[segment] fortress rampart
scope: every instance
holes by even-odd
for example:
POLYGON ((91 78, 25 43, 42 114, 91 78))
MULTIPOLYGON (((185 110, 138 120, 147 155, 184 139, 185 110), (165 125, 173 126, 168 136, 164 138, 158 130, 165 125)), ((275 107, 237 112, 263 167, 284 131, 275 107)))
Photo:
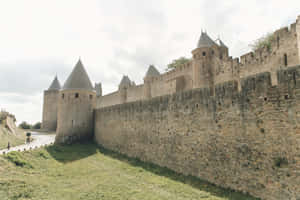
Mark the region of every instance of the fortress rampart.
MULTIPOLYGON (((155 76, 144 78, 144 84, 138 86, 134 85, 130 85, 126 87, 126 91, 117 91, 111 94, 102 96, 97 99, 97 108, 100 108, 113 105, 140 100, 144 100, 155 97, 170 94, 181 91, 185 91, 196 88, 201 88, 209 86, 213 89, 216 85, 221 83, 235 80, 238 84, 238 88, 241 89, 241 79, 263 72, 270 72, 271 76, 272 85, 276 85, 278 81, 276 75, 276 70, 286 68, 290 66, 294 66, 300 63, 300 51, 298 50, 300 46, 300 16, 297 21, 288 27, 281 28, 273 33, 273 39, 270 46, 255 50, 255 52, 250 52, 238 58, 229 57, 228 53, 228 49, 224 44, 220 45, 215 43, 210 46, 198 47, 192 52, 193 56, 190 62, 177 68, 162 74, 155 76), (125 102, 120 99, 125 96, 125 102)), ((213 95, 216 92, 210 91, 213 95)))
POLYGON ((106 148, 149 162, 172 169, 177 172, 198 177, 220 186, 246 192, 263 199, 274 200, 291 200, 300 199, 300 35, 300 15, 296 22, 289 27, 275 31, 271 43, 264 47, 237 58, 230 57, 228 47, 219 39, 215 42, 203 31, 196 48, 192 52, 192 59, 185 64, 161 75, 154 66, 149 66, 143 84, 137 85, 126 76, 122 78, 117 91, 102 97, 102 87, 100 83, 93 86, 81 61, 79 60, 62 88, 56 77, 50 87, 45 93, 43 127, 48 126, 49 122, 57 123, 56 143, 71 143, 88 139, 94 136, 95 141, 106 148))
POLYGON ((300 66, 275 71, 278 84, 272 87, 272 78, 270 72, 261 73, 241 79, 241 87, 239 91, 237 80, 215 85, 215 96, 211 96, 209 87, 180 92, 174 94, 157 97, 147 101, 139 101, 97 109, 95 113, 95 141, 105 147, 145 161, 157 164, 187 175, 192 175, 224 187, 247 192, 263 199, 295 199, 300 198, 300 155, 300 66))

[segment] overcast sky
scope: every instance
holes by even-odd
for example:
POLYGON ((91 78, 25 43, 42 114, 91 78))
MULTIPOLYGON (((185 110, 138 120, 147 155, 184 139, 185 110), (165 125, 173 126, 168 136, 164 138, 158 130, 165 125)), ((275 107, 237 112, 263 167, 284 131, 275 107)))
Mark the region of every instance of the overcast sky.
POLYGON ((232 56, 239 56, 249 51, 249 44, 263 35, 294 22, 300 13, 300 4, 298 0, 205 0, 75 0, 0 0, 0 107, 16 115, 18 122, 25 121, 32 123, 41 121, 42 115, 43 90, 47 89, 56 74, 57 74, 62 85, 80 56, 93 83, 98 82, 102 83, 104 94, 116 90, 122 75, 127 75, 137 83, 142 83, 142 79, 149 65, 154 64, 162 72, 172 60, 182 56, 191 57, 191 52, 196 46, 202 29, 207 31, 214 40, 219 36, 229 48, 232 56))

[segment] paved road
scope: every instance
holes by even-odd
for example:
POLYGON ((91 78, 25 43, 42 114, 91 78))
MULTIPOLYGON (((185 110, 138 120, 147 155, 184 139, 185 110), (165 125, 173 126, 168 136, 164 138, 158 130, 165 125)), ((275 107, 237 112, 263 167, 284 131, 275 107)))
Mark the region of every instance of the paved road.
POLYGON ((34 140, 31 142, 27 144, 25 144, 10 148, 9 152, 7 149, 0 150, 0 154, 3 154, 3 152, 7 153, 12 151, 16 151, 21 150, 19 151, 29 150, 30 148, 41 147, 41 146, 50 144, 54 142, 55 138, 55 134, 40 133, 36 132, 30 132, 32 133, 31 136, 34 140))

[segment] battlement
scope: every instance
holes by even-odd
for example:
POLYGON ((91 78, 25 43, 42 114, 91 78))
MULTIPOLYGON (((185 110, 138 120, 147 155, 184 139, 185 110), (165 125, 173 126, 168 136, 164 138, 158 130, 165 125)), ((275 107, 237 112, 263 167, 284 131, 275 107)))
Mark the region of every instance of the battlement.
POLYGON ((217 95, 218 90, 215 89, 215 85, 225 83, 223 82, 237 81, 237 89, 241 90, 242 86, 241 80, 254 75, 266 72, 271 73, 271 84, 275 86, 278 82, 276 74, 278 70, 300 64, 300 15, 296 22, 287 27, 283 27, 270 34, 267 43, 260 48, 242 55, 238 58, 233 58, 228 55, 228 49, 221 40, 217 45, 205 32, 201 40, 202 44, 192 51, 193 57, 189 62, 167 72, 154 76, 144 78, 145 82, 137 88, 133 86, 128 87, 127 90, 119 90, 112 94, 99 97, 99 101, 108 103, 99 103, 97 107, 101 107, 113 105, 113 103, 119 104, 138 100, 142 100, 188 90, 195 88, 200 88, 211 87, 211 95, 217 95), (124 98, 120 101, 118 98, 124 98))
POLYGON ((294 199, 299 196, 300 190, 298 186, 299 147, 299 133, 300 73, 300 65, 276 71, 279 85, 271 86, 271 72, 265 72, 247 77, 241 81, 242 88, 239 92, 237 81, 230 81, 215 85, 216 96, 210 96, 210 88, 199 88, 153 98, 146 101, 137 101, 103 108, 95 110, 95 139, 97 143, 109 149, 161 166, 169 168, 179 173, 198 177, 220 186, 246 192, 263 199, 294 199), (283 168, 276 161, 278 157, 287 160, 286 164, 283 168))

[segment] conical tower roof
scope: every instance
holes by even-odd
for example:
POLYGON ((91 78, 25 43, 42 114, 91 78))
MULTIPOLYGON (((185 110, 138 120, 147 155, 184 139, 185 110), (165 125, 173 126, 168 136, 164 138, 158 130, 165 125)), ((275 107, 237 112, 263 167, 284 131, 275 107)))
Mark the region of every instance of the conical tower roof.
POLYGON ((126 76, 124 75, 119 85, 120 86, 127 86, 131 85, 131 81, 128 76, 126 76))
POLYGON ((159 76, 160 75, 159 71, 154 67, 156 66, 150 65, 146 74, 146 77, 150 77, 159 76))
POLYGON ((60 82, 59 81, 57 77, 56 75, 50 86, 48 89, 49 90, 60 90, 61 88, 60 82))
POLYGON ((210 47, 216 44, 208 35, 206 32, 202 32, 198 43, 197 48, 208 47, 210 47))
POLYGON ((220 38, 215 41, 220 47, 226 47, 227 49, 227 47, 220 38))
POLYGON ((63 87, 64 91, 66 89, 81 89, 90 90, 94 90, 94 89, 87 73, 80 59, 79 59, 73 70, 68 78, 65 83, 63 87))

